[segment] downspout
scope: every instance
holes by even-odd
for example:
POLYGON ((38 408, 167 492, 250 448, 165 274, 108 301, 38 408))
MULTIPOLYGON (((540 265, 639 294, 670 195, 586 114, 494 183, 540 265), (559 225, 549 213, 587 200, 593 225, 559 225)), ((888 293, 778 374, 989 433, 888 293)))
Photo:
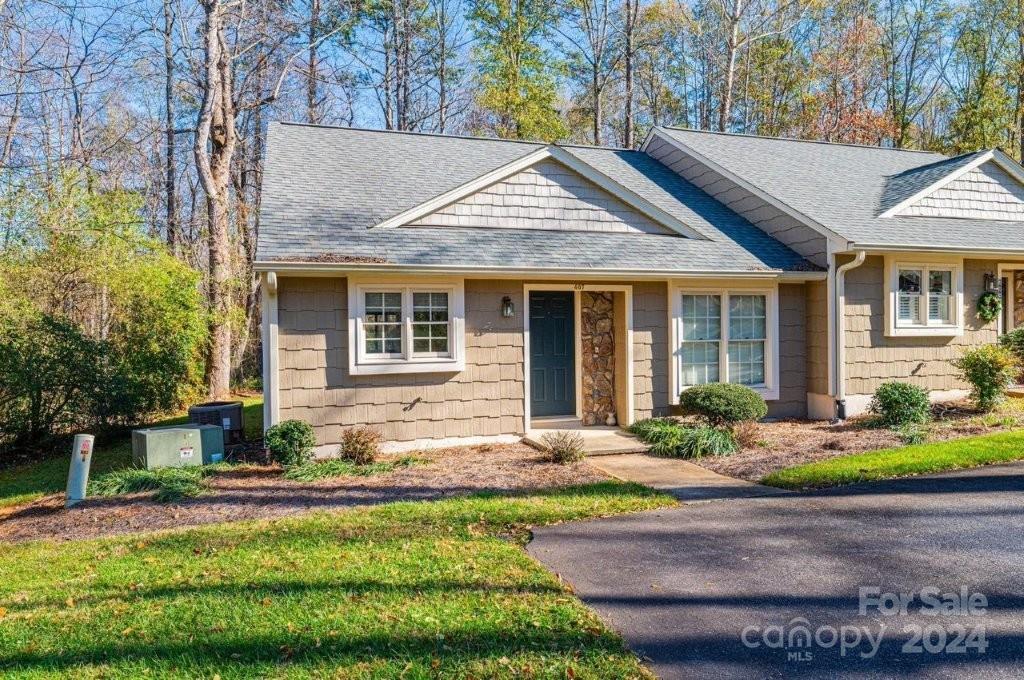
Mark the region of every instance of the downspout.
POLYGON ((261 283, 262 341, 264 408, 264 430, 279 422, 279 384, 278 309, 278 280, 275 271, 265 272, 261 283))
POLYGON ((836 284, 835 288, 836 298, 835 308, 836 318, 835 327, 836 331, 834 356, 836 360, 835 372, 836 380, 836 416, 838 420, 845 420, 847 416, 846 411, 846 403, 845 320, 845 276, 847 272, 858 267, 863 264, 867 253, 863 250, 857 250, 853 260, 840 266, 836 270, 836 284))

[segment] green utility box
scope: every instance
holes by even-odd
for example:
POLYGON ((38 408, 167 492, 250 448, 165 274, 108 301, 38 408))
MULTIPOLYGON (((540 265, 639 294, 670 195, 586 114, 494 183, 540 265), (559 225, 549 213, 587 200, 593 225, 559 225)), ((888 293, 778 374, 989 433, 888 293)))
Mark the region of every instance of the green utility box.
POLYGON ((222 460, 224 455, 223 432, 222 427, 210 425, 183 424, 179 425, 149 428, 133 431, 132 436, 133 459, 136 465, 151 469, 163 467, 181 467, 201 465, 222 460))

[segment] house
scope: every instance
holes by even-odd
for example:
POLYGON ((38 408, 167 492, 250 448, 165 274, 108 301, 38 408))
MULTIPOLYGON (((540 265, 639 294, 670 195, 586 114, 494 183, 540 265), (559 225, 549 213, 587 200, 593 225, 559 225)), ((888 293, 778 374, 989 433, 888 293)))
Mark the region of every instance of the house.
POLYGON ((721 380, 747 384, 765 396, 771 417, 835 418, 864 412, 876 386, 887 380, 905 380, 926 387, 936 400, 962 396, 965 388, 949 363, 965 346, 993 342, 1000 331, 1024 322, 1024 169, 997 149, 951 158, 931 153, 655 127, 639 151, 276 123, 269 134, 256 262, 263 284, 263 333, 266 424, 297 417, 312 423, 322 446, 337 443, 344 426, 375 425, 395 447, 514 440, 547 418, 579 419, 585 425, 626 425, 637 419, 671 412, 682 389, 721 380), (987 290, 1004 296, 1003 317, 985 323, 977 313, 977 301, 987 290))

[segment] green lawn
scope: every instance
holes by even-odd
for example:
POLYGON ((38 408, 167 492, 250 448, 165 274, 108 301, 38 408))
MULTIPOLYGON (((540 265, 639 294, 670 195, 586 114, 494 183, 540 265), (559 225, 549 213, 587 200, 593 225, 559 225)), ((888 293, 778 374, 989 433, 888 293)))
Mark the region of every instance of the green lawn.
POLYGON ((34 543, 5 547, 0 559, 0 673, 4 678, 267 677, 477 677, 615 678, 650 677, 613 633, 521 548, 528 526, 663 507, 675 502, 667 496, 633 483, 608 482, 554 491, 504 497, 493 495, 432 502, 397 503, 372 508, 264 522, 229 523, 171 533, 66 543, 34 543))
POLYGON ((770 474, 761 480, 763 484, 791 489, 820 488, 860 482, 953 470, 1024 459, 1024 430, 990 435, 879 450, 839 457, 784 469, 770 474))
MULTIPOLYGON (((63 492, 66 487, 70 450, 69 446, 68 456, 60 455, 48 458, 40 462, 16 467, 0 471, 0 508, 32 501, 51 493, 63 492)), ((90 470, 90 477, 113 470, 128 467, 131 463, 131 445, 129 436, 116 441, 99 446, 95 450, 90 470)), ((246 438, 262 436, 263 418, 261 396, 243 397, 246 438)), ((157 426, 187 423, 187 414, 183 413, 152 423, 157 426)))

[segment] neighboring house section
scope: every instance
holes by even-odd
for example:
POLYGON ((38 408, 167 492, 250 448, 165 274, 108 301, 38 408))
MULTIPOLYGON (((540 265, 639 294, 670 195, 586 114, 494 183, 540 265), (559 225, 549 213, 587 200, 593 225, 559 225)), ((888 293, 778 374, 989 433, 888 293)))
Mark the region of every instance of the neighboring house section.
POLYGON ((899 216, 916 216, 962 218, 993 220, 1024 221, 1024 187, 1019 180, 993 161, 988 161, 943 185, 898 212, 899 216))
POLYGON ((830 418, 864 411, 874 389, 887 379, 915 382, 942 399, 964 393, 951 362, 965 347, 986 343, 1024 320, 1024 238, 1020 232, 1021 172, 1014 162, 995 150, 950 159, 935 154, 656 128, 639 151, 282 124, 273 124, 269 135, 256 266, 262 277, 265 416, 268 425, 293 417, 311 422, 323 447, 336 445, 345 426, 373 425, 397 448, 515 439, 536 428, 617 424, 673 413, 682 391, 710 381, 746 384, 766 397, 770 417, 830 418), (976 314, 977 299, 987 291, 1003 295, 1003 318, 985 324, 976 314))

